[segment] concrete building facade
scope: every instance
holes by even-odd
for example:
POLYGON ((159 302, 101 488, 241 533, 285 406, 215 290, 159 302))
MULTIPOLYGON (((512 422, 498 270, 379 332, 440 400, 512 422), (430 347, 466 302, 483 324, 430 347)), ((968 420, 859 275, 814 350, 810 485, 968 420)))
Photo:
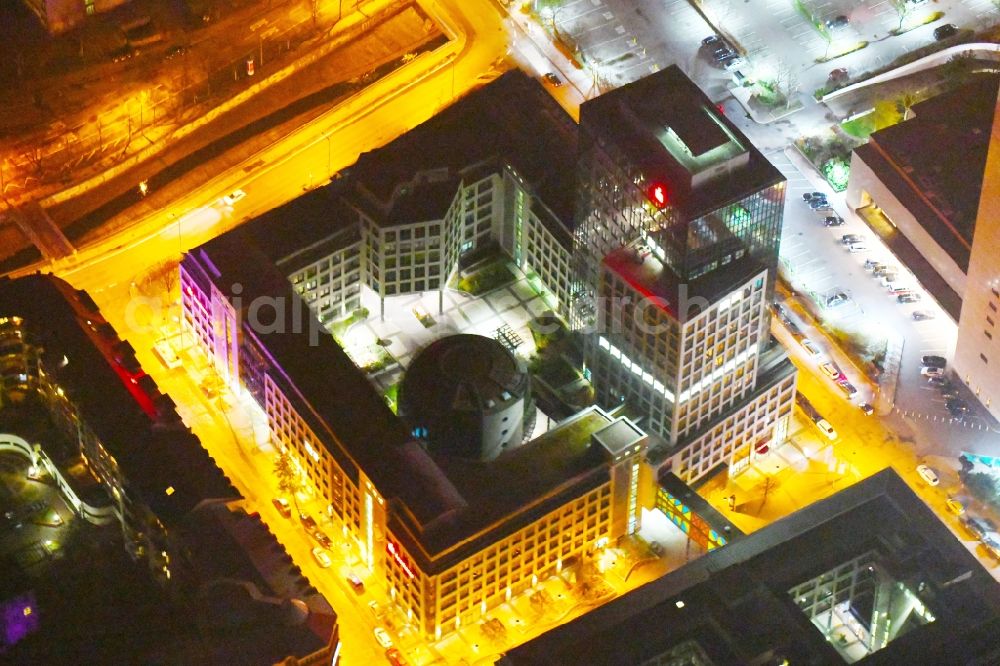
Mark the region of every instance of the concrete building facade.
POLYGON ((988 151, 968 270, 968 278, 959 321, 958 338, 953 364, 958 377, 968 385, 994 418, 1000 419, 1000 332, 995 325, 1000 318, 1000 264, 997 260, 996 250, 1000 245, 1000 100, 995 104, 988 151))

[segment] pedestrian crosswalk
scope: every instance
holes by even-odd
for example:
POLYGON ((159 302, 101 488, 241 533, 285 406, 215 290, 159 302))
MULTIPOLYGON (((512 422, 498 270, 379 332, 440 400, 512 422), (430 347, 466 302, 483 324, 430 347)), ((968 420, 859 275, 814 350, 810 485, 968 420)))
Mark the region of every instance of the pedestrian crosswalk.
POLYGON ((948 424, 972 430, 1000 432, 1000 429, 993 429, 980 420, 974 420, 958 418, 942 415, 929 414, 917 411, 894 408, 894 412, 903 417, 948 424))

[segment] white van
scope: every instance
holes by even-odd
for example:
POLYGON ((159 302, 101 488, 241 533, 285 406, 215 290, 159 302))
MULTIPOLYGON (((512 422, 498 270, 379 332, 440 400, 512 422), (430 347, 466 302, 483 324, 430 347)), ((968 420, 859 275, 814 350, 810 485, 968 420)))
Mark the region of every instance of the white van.
POLYGON ((821 418, 815 421, 815 425, 831 440, 835 440, 837 438, 837 434, 833 427, 826 419, 821 418))

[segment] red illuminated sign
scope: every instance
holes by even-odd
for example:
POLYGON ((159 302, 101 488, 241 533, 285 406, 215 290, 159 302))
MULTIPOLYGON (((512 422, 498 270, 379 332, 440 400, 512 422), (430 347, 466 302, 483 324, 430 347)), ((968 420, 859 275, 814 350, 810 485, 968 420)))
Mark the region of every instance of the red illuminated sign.
POLYGON ((652 203, 659 208, 662 208, 668 204, 668 196, 666 186, 661 183, 654 183, 649 187, 648 196, 652 203))
POLYGON ((391 541, 387 541, 386 550, 392 557, 400 568, 406 573, 409 578, 414 579, 415 575, 401 554, 398 550, 396 545, 391 541))

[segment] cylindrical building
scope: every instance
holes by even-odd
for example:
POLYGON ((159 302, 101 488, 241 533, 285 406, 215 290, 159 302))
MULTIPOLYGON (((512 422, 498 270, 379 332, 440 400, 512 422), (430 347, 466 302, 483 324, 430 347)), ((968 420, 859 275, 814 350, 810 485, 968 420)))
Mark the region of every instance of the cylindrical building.
POLYGON ((519 446, 523 441, 526 406, 530 401, 529 375, 516 358, 497 341, 480 335, 460 334, 436 340, 417 355, 410 366, 400 387, 399 398, 399 414, 406 420, 415 436, 425 440, 433 453, 482 460, 492 460, 505 451, 519 446))

